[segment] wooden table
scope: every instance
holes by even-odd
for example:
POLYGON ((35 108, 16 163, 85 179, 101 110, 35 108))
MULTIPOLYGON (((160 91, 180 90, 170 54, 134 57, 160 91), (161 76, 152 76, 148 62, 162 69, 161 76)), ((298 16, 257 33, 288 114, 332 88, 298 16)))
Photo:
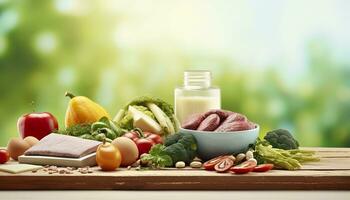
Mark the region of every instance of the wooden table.
POLYGON ((100 172, 97 167, 93 168, 94 172, 90 174, 80 174, 78 171, 73 174, 49 174, 41 170, 35 173, 29 172, 18 174, 11 174, 0 171, 0 190, 59 190, 63 189, 68 190, 105 190, 109 189, 128 190, 350 190, 350 148, 303 148, 314 150, 321 159, 320 162, 306 164, 299 170, 294 171, 278 170, 274 170, 264 173, 252 173, 241 175, 235 175, 230 173, 222 174, 201 170, 197 170, 188 168, 180 170, 175 169, 157 170, 146 170, 142 171, 122 169, 114 172, 100 172))

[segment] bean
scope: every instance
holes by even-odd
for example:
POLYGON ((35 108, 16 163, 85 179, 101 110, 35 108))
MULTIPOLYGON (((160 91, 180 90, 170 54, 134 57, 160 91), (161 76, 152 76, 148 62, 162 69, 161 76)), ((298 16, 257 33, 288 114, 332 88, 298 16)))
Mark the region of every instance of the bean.
POLYGON ((190 163, 190 167, 195 168, 201 168, 202 167, 202 163, 198 161, 194 161, 190 163))
POLYGON ((177 161, 179 162, 176 162, 175 167, 178 168, 184 168, 185 166, 185 162, 181 161, 177 161))
POLYGON ((252 151, 247 151, 246 154, 246 160, 248 160, 252 158, 254 158, 253 153, 252 151))
POLYGON ((240 153, 236 156, 236 159, 235 163, 241 163, 244 159, 246 156, 244 153, 240 153))

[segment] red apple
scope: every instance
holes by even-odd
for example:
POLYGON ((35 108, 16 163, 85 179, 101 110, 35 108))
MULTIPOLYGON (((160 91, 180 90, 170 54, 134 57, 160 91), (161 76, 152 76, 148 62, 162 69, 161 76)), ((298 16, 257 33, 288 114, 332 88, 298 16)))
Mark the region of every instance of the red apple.
POLYGON ((20 117, 17 124, 18 130, 22 138, 24 138, 28 136, 32 136, 40 140, 47 135, 57 130, 58 130, 58 123, 56 119, 51 113, 47 112, 42 112, 38 113, 32 113, 26 114, 20 117))

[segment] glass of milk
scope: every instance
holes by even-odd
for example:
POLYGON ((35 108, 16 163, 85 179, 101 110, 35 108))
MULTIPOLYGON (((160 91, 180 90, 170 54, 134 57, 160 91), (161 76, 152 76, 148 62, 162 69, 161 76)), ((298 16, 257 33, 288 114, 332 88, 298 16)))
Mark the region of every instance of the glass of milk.
POLYGON ((210 71, 200 70, 191 70, 184 72, 184 82, 183 86, 177 87, 175 90, 175 113, 177 117, 181 124, 190 116, 197 113, 203 113, 209 110, 214 109, 221 109, 221 97, 220 88, 211 86, 211 81, 212 79, 210 71))

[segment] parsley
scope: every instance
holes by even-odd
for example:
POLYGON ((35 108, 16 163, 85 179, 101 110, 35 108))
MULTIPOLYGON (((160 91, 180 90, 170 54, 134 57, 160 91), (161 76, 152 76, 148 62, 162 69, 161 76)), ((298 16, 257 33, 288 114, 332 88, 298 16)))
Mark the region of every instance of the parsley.
POLYGON ((149 153, 141 158, 142 162, 146 162, 149 163, 151 168, 155 168, 158 169, 164 167, 172 166, 173 164, 172 158, 165 152, 165 146, 160 144, 156 144, 158 145, 153 146, 149 153))

